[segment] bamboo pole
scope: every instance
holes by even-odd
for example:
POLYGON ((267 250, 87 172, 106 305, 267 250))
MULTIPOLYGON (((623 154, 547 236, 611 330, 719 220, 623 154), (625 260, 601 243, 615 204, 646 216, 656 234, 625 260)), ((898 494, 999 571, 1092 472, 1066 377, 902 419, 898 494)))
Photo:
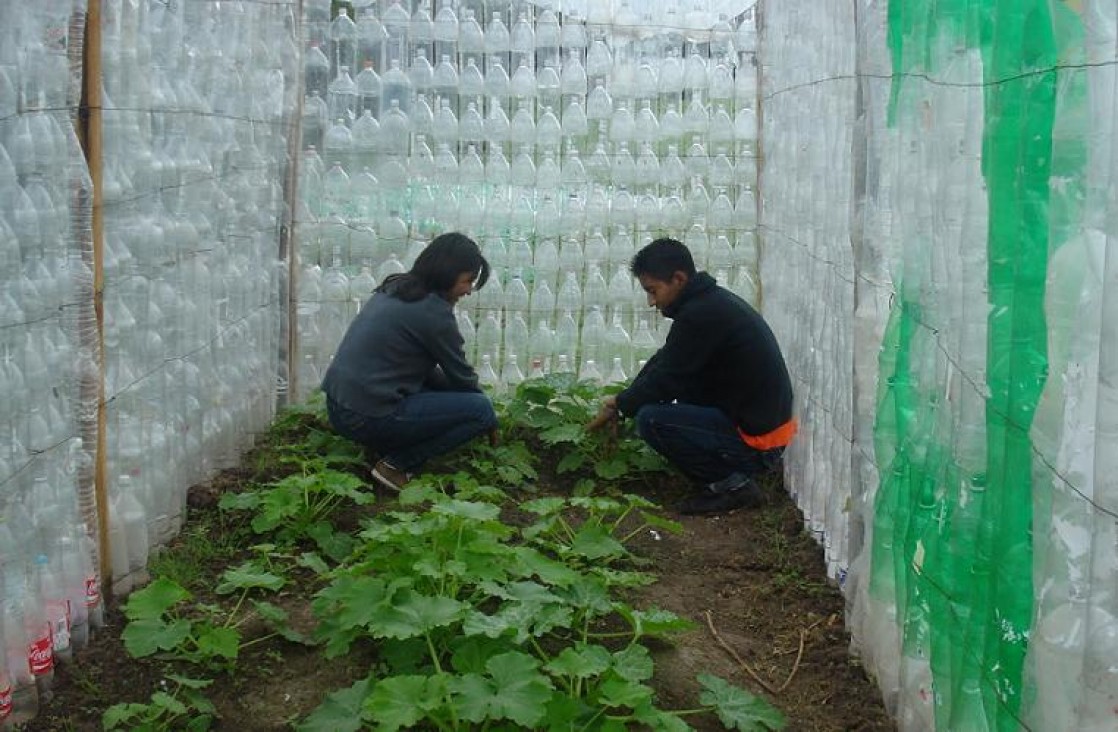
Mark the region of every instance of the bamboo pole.
POLYGON ((104 344, 103 326, 104 322, 103 294, 104 290, 104 237, 102 169, 103 155, 101 92, 102 75, 101 54, 101 0, 88 0, 83 55, 82 97, 79 114, 80 123, 78 132, 85 154, 92 183, 92 241, 93 303, 96 325, 92 346, 99 368, 99 378, 94 389, 97 406, 94 475, 94 492, 96 505, 97 543, 99 550, 99 572, 104 596, 108 596, 108 586, 112 577, 106 466, 106 434, 107 420, 105 399, 104 344))
MULTIPOLYGON (((288 162, 283 189, 285 209, 285 221, 281 230, 280 257, 286 264, 287 276, 282 285, 280 295, 286 315, 286 333, 281 329, 281 337, 285 335, 283 346, 285 351, 280 354, 285 360, 287 376, 286 404, 295 402, 295 396, 298 386, 298 322, 297 318, 298 254, 298 192, 299 169, 302 163, 302 141, 303 87, 301 77, 294 79, 295 88, 295 106, 288 129, 288 162)), ((297 46, 302 54, 303 42, 303 0, 297 0, 295 7, 295 22, 293 31, 297 46)), ((300 55, 300 69, 303 60, 300 55)), ((287 406, 278 403, 277 407, 287 406)))
POLYGON ((757 178, 754 190, 756 228, 755 229, 757 257, 757 310, 764 313, 764 285, 761 270, 761 263, 764 256, 764 246, 762 232, 762 203, 763 197, 761 187, 763 183, 762 176, 765 168, 764 161, 764 125, 763 84, 764 80, 762 58, 763 50, 761 45, 765 36, 763 4, 759 2, 754 5, 755 20, 756 48, 754 55, 757 92, 755 98, 757 129, 757 138, 755 154, 755 161, 757 168, 757 178))

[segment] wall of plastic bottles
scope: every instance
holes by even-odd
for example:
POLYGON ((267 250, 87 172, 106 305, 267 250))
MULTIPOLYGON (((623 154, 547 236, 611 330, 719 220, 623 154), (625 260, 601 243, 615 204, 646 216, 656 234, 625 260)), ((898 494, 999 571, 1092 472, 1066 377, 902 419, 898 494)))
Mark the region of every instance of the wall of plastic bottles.
POLYGON ((94 483, 97 443, 103 443, 113 590, 124 593, 144 578, 148 556, 180 529, 188 487, 231 465, 271 419, 283 383, 281 327, 287 304, 280 248, 288 141, 298 129, 299 52, 294 2, 160 2, 104 0, 100 4, 102 58, 95 64, 84 58, 85 2, 0 3, 0 524, 0 726, 29 719, 51 691, 54 663, 68 662, 103 617, 94 483), (85 72, 100 75, 104 146, 102 176, 103 247, 94 261, 92 178, 75 132, 85 72), (95 283, 99 266, 103 340, 98 336, 95 283), (102 403, 106 420, 103 434, 97 424, 102 403))
POLYGON ((846 598, 853 643, 904 730, 1115 730, 1118 704, 1118 384, 1113 123, 1118 18, 1112 3, 989 0, 817 3, 759 0, 721 16, 707 3, 380 0, 275 2, 103 0, 101 10, 104 153, 97 192, 74 131, 83 76, 83 2, 0 3, 0 647, 0 707, 10 684, 15 720, 28 719, 51 686, 51 669, 86 642, 102 611, 93 485, 96 445, 104 444, 113 589, 124 592, 143 579, 148 556, 180 527, 187 487, 234 463, 291 389, 300 398, 314 388, 347 323, 378 281, 407 267, 433 234, 457 228, 476 237, 496 271, 490 285, 463 302, 457 317, 485 380, 500 389, 530 374, 569 370, 604 382, 623 380, 660 344, 666 325, 635 291, 625 265, 639 246, 665 233, 683 239, 718 280, 760 306, 782 343, 795 380, 802 431, 786 457, 786 481, 846 598), (94 256, 94 193, 104 201, 100 258, 94 256), (103 280, 100 341, 94 286, 103 280))
POLYGON ((332 8, 326 0, 306 2, 303 122, 304 157, 299 180, 297 296, 298 368, 294 375, 300 397, 316 386, 350 318, 379 281, 407 268, 433 235, 450 229, 466 232, 480 243, 497 276, 458 309, 460 327, 483 380, 500 389, 533 374, 567 370, 598 381, 622 381, 656 350, 667 330, 628 274, 628 261, 640 246, 661 235, 675 236, 690 245, 700 265, 749 300, 757 300, 756 176, 757 108, 756 31, 751 12, 731 19, 698 2, 686 10, 674 4, 590 3, 583 11, 556 3, 385 0, 332 8))
POLYGON ((1117 19, 1113 3, 986 2, 816 3, 760 2, 762 257, 765 313, 791 356, 803 432, 789 452, 787 481, 847 598, 853 645, 879 683, 902 730, 1118 730, 1118 531, 1118 439, 1118 339, 1114 119, 1117 19))

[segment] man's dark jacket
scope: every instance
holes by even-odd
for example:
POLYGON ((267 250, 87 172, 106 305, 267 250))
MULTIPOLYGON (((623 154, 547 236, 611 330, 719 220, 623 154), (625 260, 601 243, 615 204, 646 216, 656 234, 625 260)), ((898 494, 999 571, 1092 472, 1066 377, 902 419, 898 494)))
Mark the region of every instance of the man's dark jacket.
POLYGON ((699 271, 688 282, 675 301, 663 310, 663 315, 673 320, 665 345, 654 354, 628 387, 617 396, 618 408, 623 415, 632 416, 645 404, 675 402, 717 407, 730 417, 743 433, 753 436, 763 435, 781 426, 792 417, 793 396, 790 378, 777 341, 767 324, 756 310, 735 294, 719 286, 709 274, 699 271))

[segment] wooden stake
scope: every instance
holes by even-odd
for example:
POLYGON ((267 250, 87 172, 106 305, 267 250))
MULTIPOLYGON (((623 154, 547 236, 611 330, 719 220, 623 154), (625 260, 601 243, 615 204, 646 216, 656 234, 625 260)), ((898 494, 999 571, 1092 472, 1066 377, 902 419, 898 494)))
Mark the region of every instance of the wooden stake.
POLYGON ((107 420, 104 387, 105 383, 103 326, 104 322, 103 296, 104 288, 104 237, 102 169, 103 156, 101 91, 102 77, 101 0, 88 0, 85 23, 82 95, 79 113, 80 124, 78 132, 85 154, 92 182, 92 239, 93 305, 96 321, 96 331, 90 346, 99 366, 99 377, 95 397, 97 405, 94 480, 100 577, 104 596, 108 597, 108 586, 111 581, 111 560, 106 467, 106 434, 107 420))

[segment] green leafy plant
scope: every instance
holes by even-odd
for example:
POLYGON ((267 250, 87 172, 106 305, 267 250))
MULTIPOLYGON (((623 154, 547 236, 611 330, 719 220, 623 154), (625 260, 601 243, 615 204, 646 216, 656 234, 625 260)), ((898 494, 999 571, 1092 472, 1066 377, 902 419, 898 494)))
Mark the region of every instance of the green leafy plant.
POLYGON ((650 529, 657 529, 670 533, 679 533, 682 529, 681 525, 651 512, 655 504, 637 495, 625 494, 617 498, 601 497, 543 498, 523 503, 520 508, 541 517, 524 530, 524 537, 541 543, 561 556, 578 556, 590 564, 605 559, 619 559, 630 555, 624 544, 641 532, 650 529), (638 517, 636 521, 629 521, 634 516, 638 517))
POLYGON ((222 509, 255 512, 251 520, 251 527, 255 533, 273 535, 279 543, 290 545, 306 539, 313 540, 327 556, 340 562, 353 548, 353 540, 347 535, 336 532, 330 518, 346 499, 357 505, 367 505, 376 500, 363 481, 355 475, 328 467, 314 459, 303 462, 301 471, 248 491, 224 494, 219 504, 222 509))
MULTIPOLYGON (((659 729, 688 729, 678 713, 657 709, 651 685, 653 662, 643 640, 670 637, 692 625, 664 609, 637 609, 618 598, 618 590, 650 582, 651 576, 631 569, 633 558, 623 544, 633 533, 653 524, 672 530, 672 523, 649 519, 652 505, 642 499, 537 499, 520 508, 539 519, 520 530, 502 521, 501 494, 481 486, 460 485, 454 496, 447 495, 436 482, 409 487, 400 497, 403 504, 428 506, 424 511, 394 511, 379 515, 359 534, 362 544, 315 597, 313 609, 320 622, 315 634, 329 658, 343 654, 362 638, 376 641, 381 662, 376 674, 334 694, 298 727, 302 730, 355 730, 368 725, 389 731, 423 724, 439 729, 551 729, 622 730, 641 723, 659 729)), ((712 697, 711 709, 721 709, 722 700, 712 697)))
POLYGON ((546 448, 562 452, 555 467, 559 474, 587 473, 575 492, 587 493, 594 489, 608 489, 632 477, 667 469, 667 464, 625 425, 616 435, 609 430, 586 432, 585 425, 597 412, 603 397, 621 390, 619 386, 601 388, 590 382, 575 380, 570 374, 555 374, 543 378, 522 382, 505 407, 504 412, 509 424, 508 431, 524 439, 540 441, 546 448))
POLYGON ((305 642, 305 638, 288 627, 286 613, 279 607, 248 596, 254 590, 278 591, 286 582, 285 578, 263 569, 257 562, 251 561, 225 571, 216 590, 220 594, 236 594, 237 599, 229 609, 210 604, 191 603, 192 593, 168 578, 159 578, 146 587, 131 594, 125 606, 125 614, 129 621, 123 632, 122 637, 126 650, 136 658, 152 656, 195 664, 211 670, 231 670, 243 648, 278 634, 290 640, 305 642), (255 614, 274 632, 243 643, 239 628, 249 616, 240 612, 246 600, 255 610, 255 614))
POLYGON ((212 684, 212 680, 194 679, 176 675, 168 675, 162 683, 166 686, 168 681, 174 686, 168 691, 164 690, 153 692, 148 703, 122 703, 111 706, 102 714, 102 727, 106 730, 123 729, 144 732, 180 728, 196 732, 210 729, 216 714, 215 708, 200 690, 212 684))

